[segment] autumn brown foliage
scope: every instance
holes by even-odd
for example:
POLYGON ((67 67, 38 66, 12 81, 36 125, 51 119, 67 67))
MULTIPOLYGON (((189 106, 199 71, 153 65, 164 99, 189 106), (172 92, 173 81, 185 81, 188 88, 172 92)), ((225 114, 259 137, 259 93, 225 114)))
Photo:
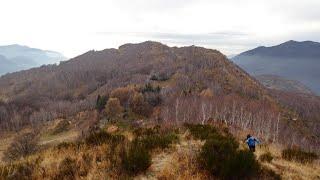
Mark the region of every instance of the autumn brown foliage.
POLYGON ((116 49, 108 49, 101 51, 91 51, 58 65, 51 65, 11 74, 5 75, 0 78, 0 128, 8 130, 17 130, 27 125, 36 126, 54 119, 73 116, 82 111, 95 109, 98 95, 108 95, 117 108, 114 112, 112 107, 107 105, 106 112, 113 118, 119 118, 122 107, 127 111, 130 107, 130 101, 136 93, 141 93, 143 97, 136 95, 135 101, 140 102, 133 106, 134 111, 157 121, 170 124, 182 124, 186 122, 207 123, 211 121, 222 122, 235 129, 253 130, 267 141, 278 142, 290 144, 294 142, 303 145, 310 145, 312 149, 318 149, 319 144, 317 140, 318 134, 316 117, 318 105, 314 104, 310 110, 299 106, 297 114, 303 117, 306 121, 299 124, 287 118, 288 111, 292 110, 291 106, 280 106, 275 97, 271 97, 269 92, 254 79, 230 61, 218 51, 194 46, 189 47, 173 48, 154 42, 146 42, 138 44, 126 44, 116 49), (158 117, 149 117, 156 108, 158 117), (120 106, 113 98, 118 98, 120 106), (290 134, 290 139, 284 139, 290 134))
POLYGON ((124 109, 123 108, 120 103, 119 99, 115 98, 110 98, 107 103, 105 109, 105 111, 108 117, 112 118, 110 119, 115 119, 120 118, 124 109))

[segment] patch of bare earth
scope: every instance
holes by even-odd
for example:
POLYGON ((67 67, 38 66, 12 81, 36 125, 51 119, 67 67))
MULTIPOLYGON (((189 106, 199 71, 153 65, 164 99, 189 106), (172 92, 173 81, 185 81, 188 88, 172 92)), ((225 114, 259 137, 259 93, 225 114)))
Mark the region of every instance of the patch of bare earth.
POLYGON ((70 130, 72 131, 68 131, 61 133, 60 133, 56 135, 46 135, 41 137, 40 140, 39 145, 47 145, 58 144, 62 142, 68 142, 75 141, 79 136, 79 132, 75 130, 70 130))

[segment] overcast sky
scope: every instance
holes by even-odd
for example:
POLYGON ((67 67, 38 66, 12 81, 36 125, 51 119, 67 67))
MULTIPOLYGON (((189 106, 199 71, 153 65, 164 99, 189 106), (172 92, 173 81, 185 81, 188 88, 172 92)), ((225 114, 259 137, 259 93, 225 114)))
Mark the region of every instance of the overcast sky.
POLYGON ((235 54, 262 45, 274 45, 292 39, 301 41, 306 40, 320 41, 320 0, 0 0, 0 45, 15 44, 20 44, 38 48, 59 51, 68 57, 72 57, 93 49, 98 50, 115 47, 128 42, 134 43, 149 40, 159 41, 172 46, 198 45, 219 50, 228 55, 235 54))

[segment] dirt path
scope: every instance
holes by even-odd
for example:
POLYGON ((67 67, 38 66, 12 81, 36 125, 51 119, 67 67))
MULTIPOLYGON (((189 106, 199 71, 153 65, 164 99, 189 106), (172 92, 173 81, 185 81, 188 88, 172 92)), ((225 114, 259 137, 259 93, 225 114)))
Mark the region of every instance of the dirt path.
POLYGON ((172 163, 171 161, 173 153, 174 152, 162 152, 152 157, 152 163, 148 171, 144 174, 142 174, 134 178, 134 179, 139 180, 153 180, 157 179, 157 174, 159 174, 162 170, 163 172, 164 167, 165 167, 172 163))
POLYGON ((56 144, 66 141, 72 141, 76 139, 78 137, 79 133, 76 131, 68 131, 63 133, 55 135, 46 135, 40 138, 40 140, 39 144, 41 145, 56 144))
POLYGON ((166 168, 170 167, 174 168, 175 167, 174 156, 178 153, 180 153, 188 151, 194 151, 198 149, 201 145, 202 144, 198 142, 200 141, 187 140, 184 135, 180 137, 180 142, 172 147, 172 148, 162 152, 155 153, 152 158, 152 163, 148 171, 144 174, 138 176, 134 179, 141 180, 150 180, 158 179, 157 176, 161 174, 165 169, 166 168))

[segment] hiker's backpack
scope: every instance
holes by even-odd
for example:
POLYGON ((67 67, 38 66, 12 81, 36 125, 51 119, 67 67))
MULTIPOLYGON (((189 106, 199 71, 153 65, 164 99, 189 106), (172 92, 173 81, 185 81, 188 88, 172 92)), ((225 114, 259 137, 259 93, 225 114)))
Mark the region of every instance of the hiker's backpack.
POLYGON ((251 146, 255 146, 255 139, 252 137, 251 136, 248 140, 248 145, 251 146))

